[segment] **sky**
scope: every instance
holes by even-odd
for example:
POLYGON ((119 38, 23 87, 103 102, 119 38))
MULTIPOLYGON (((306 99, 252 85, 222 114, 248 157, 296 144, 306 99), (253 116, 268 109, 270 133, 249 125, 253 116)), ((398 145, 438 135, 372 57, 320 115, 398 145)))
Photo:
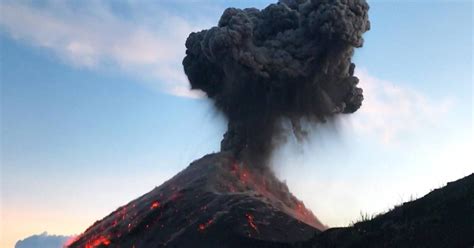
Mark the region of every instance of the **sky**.
MULTIPOLYGON (((15 1, 1 0, 0 6, 1 158, 0 247, 14 247, 15 242, 28 236, 45 232, 64 235, 79 234, 95 221, 157 186, 205 154, 218 151, 221 138, 226 128, 225 120, 200 93, 190 91, 180 63, 185 53, 184 42, 188 34, 215 25, 226 7, 264 7, 273 1, 218 1, 204 0, 184 1, 75 1, 15 1)), ((311 130, 311 138, 303 144, 296 144, 291 140, 278 150, 273 159, 273 166, 278 176, 287 183, 294 194, 305 202, 322 222, 330 226, 345 226, 366 214, 371 215, 386 211, 395 205, 422 196, 431 190, 474 172, 472 116, 473 48, 472 1, 412 1, 369 1, 371 29, 365 36, 365 46, 356 51, 354 60, 365 98, 362 108, 354 114, 342 117, 330 124, 307 127, 311 130)))

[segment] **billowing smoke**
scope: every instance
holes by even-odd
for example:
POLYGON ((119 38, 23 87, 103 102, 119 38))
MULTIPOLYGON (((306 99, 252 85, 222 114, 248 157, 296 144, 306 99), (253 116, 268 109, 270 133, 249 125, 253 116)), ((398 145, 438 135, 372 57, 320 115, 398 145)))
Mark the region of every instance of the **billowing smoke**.
POLYGON ((229 8, 224 11, 216 27, 190 34, 186 42, 186 56, 183 61, 184 69, 193 89, 201 89, 213 101, 217 109, 223 112, 229 121, 228 128, 221 143, 221 151, 231 151, 240 159, 250 161, 254 166, 262 167, 282 136, 282 121, 288 120, 296 137, 305 136, 301 126, 302 118, 314 122, 323 122, 337 114, 355 112, 361 105, 363 99, 362 90, 357 87, 358 78, 353 75, 355 66, 351 60, 355 48, 364 45, 362 36, 370 27, 367 14, 369 7, 365 0, 286 0, 268 6, 262 10, 251 8, 243 9, 229 8))

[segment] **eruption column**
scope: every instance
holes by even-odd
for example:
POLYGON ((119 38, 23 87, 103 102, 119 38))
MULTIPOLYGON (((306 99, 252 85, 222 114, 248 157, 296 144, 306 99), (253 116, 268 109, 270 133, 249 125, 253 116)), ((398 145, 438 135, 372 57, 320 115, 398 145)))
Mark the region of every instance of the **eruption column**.
POLYGON ((281 123, 288 119, 297 138, 303 138, 305 133, 300 124, 302 118, 315 122, 323 122, 328 118, 340 113, 353 113, 360 107, 363 99, 362 90, 357 87, 358 79, 354 75, 355 66, 351 61, 354 49, 363 45, 362 34, 371 28, 368 19, 368 4, 363 0, 284 0, 260 10, 253 8, 240 9, 232 8, 225 9, 216 27, 190 34, 186 42, 186 56, 183 61, 184 70, 193 89, 201 89, 213 101, 217 109, 223 112, 229 121, 228 128, 221 143, 221 150, 233 152, 238 159, 251 162, 253 166, 263 169, 272 150, 281 138, 283 129, 281 123))

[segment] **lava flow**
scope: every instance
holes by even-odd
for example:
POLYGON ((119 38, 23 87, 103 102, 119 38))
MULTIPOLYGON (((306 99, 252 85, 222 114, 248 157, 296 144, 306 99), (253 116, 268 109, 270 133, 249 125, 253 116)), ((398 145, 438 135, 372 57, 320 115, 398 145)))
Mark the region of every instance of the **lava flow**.
POLYGON ((102 236, 100 236, 94 239, 93 239, 86 243, 85 248, 93 248, 101 246, 108 246, 110 244, 110 240, 106 237, 102 236))
POLYGON ((244 164, 237 162, 231 153, 223 152, 216 154, 208 155, 194 162, 187 168, 157 188, 122 207, 91 226, 81 235, 72 240, 68 247, 74 248, 79 247, 158 247, 244 247, 249 242, 270 240, 274 242, 292 243, 308 239, 325 228, 303 204, 290 193, 286 185, 278 180, 272 173, 264 174, 255 172, 244 164))
MULTIPOLYGON (((250 214, 246 214, 246 216, 249 226, 258 233, 259 232, 257 227, 255 223, 254 224, 254 219, 253 215, 250 214)), ((249 235, 250 237, 250 232, 249 235)))
POLYGON ((213 223, 213 220, 211 219, 209 220, 205 223, 201 224, 199 224, 199 231, 204 231, 207 227, 213 223))
POLYGON ((157 201, 154 201, 151 206, 150 209, 155 209, 159 207, 160 205, 161 204, 157 201))

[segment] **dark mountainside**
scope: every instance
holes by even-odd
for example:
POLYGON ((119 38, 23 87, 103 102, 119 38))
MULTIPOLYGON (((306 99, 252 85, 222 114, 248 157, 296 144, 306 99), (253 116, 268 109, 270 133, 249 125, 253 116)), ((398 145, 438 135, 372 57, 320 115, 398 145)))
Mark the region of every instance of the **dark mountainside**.
POLYGON ((474 241, 474 174, 437 189, 417 200, 405 203, 384 214, 378 216, 370 220, 357 223, 350 227, 326 229, 302 203, 289 193, 288 188, 272 175, 262 176, 258 173, 253 173, 253 169, 237 162, 230 153, 222 152, 216 154, 208 155, 194 162, 187 168, 165 183, 139 198, 118 209, 103 219, 95 223, 82 234, 70 242, 70 247, 197 247, 223 248, 230 247, 308 248, 353 247, 472 247, 474 241))
POLYGON ((118 209, 100 221, 96 222, 81 235, 72 241, 70 247, 149 247, 250 247, 257 242, 272 241, 288 244, 308 240, 325 227, 305 206, 290 193, 286 185, 280 182, 273 174, 263 175, 254 168, 237 162, 230 152, 223 152, 205 156, 195 161, 186 169, 150 192, 118 209))

